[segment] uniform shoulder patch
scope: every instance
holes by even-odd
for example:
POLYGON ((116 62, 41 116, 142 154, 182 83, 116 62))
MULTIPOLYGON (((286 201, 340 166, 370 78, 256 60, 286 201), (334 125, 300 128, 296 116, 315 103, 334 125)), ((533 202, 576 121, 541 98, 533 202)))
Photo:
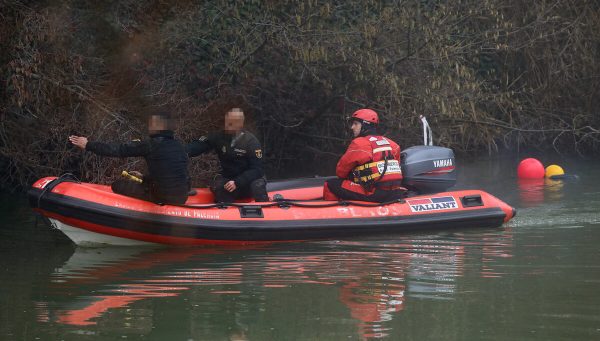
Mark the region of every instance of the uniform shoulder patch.
POLYGON ((262 150, 260 149, 256 149, 255 152, 256 157, 260 159, 261 157, 262 159, 262 150))

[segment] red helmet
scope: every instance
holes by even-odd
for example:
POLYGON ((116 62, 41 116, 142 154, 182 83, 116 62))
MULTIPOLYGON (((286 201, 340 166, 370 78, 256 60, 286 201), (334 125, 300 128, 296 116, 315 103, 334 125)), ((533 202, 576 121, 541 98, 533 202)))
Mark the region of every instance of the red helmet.
POLYGON ((373 124, 378 124, 379 122, 378 114, 373 110, 369 109, 362 109, 358 110, 353 113, 351 118, 354 119, 364 121, 373 124))

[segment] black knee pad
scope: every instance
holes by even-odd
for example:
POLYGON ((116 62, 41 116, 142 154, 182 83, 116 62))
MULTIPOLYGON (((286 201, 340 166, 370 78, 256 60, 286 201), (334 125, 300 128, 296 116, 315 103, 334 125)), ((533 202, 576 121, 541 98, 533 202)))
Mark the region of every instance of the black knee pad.
POLYGON ((266 180, 263 178, 262 178, 254 180, 250 185, 250 187, 252 194, 253 198, 257 201, 269 201, 268 195, 266 189, 266 180))
POLYGON ((264 179, 260 178, 261 179, 254 180, 251 184, 251 189, 254 190, 265 190, 266 192, 266 182, 264 179))

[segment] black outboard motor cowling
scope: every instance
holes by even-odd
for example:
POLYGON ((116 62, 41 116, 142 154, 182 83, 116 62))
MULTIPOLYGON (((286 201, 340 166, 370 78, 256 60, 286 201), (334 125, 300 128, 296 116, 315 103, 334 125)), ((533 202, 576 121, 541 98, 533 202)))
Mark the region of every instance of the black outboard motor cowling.
POLYGON ((456 183, 456 175, 454 154, 451 149, 437 146, 423 146, 415 146, 405 149, 401 154, 401 167, 403 175, 403 185, 410 190, 422 194, 441 192, 445 191, 456 183))

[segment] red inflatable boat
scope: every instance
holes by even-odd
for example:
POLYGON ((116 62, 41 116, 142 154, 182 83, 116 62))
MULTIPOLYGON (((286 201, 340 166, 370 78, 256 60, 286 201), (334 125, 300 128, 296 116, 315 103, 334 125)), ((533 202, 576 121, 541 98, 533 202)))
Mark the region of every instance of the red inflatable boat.
POLYGON ((435 189, 444 188, 454 183, 453 173, 454 157, 443 150, 440 158, 440 147, 421 147, 417 150, 410 148, 403 152, 402 166, 406 186, 424 193, 401 200, 381 204, 353 201, 321 201, 324 178, 297 179, 269 183, 267 188, 272 202, 241 202, 230 204, 214 204, 212 194, 207 188, 199 188, 196 195, 189 198, 184 206, 162 205, 114 194, 108 186, 80 182, 69 176, 43 178, 34 183, 28 194, 31 207, 46 218, 52 226, 61 230, 78 245, 94 244, 135 245, 152 243, 185 245, 206 244, 242 244, 263 242, 342 238, 352 236, 395 233, 410 230, 473 227, 498 227, 515 216, 515 209, 485 191, 471 190, 432 193, 435 189), (435 168, 444 168, 441 173, 435 168))

